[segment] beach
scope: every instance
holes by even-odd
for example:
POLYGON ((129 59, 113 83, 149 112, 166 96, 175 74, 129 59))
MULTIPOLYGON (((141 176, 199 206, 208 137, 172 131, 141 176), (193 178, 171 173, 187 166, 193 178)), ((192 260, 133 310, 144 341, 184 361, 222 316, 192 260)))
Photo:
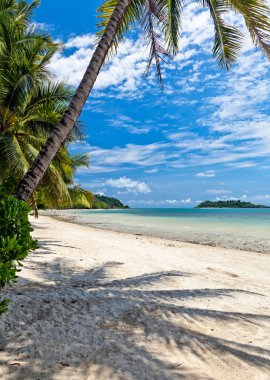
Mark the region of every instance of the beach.
POLYGON ((204 245, 260 252, 270 254, 270 208, 254 209, 239 209, 235 208, 211 209, 183 208, 134 208, 129 209, 89 210, 72 209, 70 210, 52 210, 40 211, 45 215, 51 215, 61 220, 65 220, 101 229, 165 238, 170 240, 193 243, 204 245))
POLYGON ((4 290, 12 299, 8 312, 0 317, 0 379, 11 380, 31 379, 60 380, 116 379, 127 380, 158 379, 162 380, 181 379, 266 380, 270 378, 270 287, 269 278, 270 254, 188 243, 156 237, 106 230, 59 220, 41 215, 38 219, 31 218, 34 228, 33 236, 39 240, 40 248, 26 259, 17 284, 4 290))

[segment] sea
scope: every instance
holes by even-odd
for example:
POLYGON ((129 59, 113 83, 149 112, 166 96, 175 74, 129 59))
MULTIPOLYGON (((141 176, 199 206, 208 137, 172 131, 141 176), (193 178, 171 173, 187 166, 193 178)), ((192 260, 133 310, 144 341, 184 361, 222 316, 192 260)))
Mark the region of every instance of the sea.
POLYGON ((54 215, 80 224, 87 225, 99 228, 141 235, 155 236, 160 238, 230 248, 253 251, 264 253, 270 253, 270 209, 265 208, 257 209, 211 209, 165 208, 133 208, 135 209, 99 210, 63 210, 50 212, 54 215))

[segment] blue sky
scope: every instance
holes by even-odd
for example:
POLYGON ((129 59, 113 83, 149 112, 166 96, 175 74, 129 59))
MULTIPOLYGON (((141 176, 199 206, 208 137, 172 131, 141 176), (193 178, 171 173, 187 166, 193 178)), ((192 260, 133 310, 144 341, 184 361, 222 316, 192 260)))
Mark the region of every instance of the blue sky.
MULTIPOLYGON (((80 118, 85 127, 86 142, 73 145, 72 152, 89 152, 91 159, 90 168, 81 170, 76 176, 76 182, 93 191, 116 197, 133 207, 192 207, 202 200, 235 198, 270 205, 270 129, 269 90, 270 86, 269 63, 258 50, 254 49, 249 38, 246 38, 239 60, 229 72, 218 68, 211 56, 213 29, 207 10, 200 8, 192 1, 184 10, 181 52, 172 60, 163 65, 164 89, 162 93, 156 81, 154 67, 146 79, 144 75, 147 58, 147 50, 136 31, 128 35, 118 52, 103 69, 92 93, 80 118)), ((74 2, 43 0, 39 9, 35 14, 35 20, 41 27, 50 31, 54 38, 63 42, 65 48, 52 60, 51 69, 58 79, 63 79, 76 87, 93 52, 96 15, 96 9, 101 0, 82 1, 77 0, 75 8, 74 2)), ((229 14, 238 24, 242 21, 229 14)))

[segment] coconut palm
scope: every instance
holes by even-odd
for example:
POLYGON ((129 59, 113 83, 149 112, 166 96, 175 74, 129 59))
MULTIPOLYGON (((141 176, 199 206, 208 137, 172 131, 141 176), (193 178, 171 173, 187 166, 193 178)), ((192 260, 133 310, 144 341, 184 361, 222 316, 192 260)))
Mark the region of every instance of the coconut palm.
MULTIPOLYGON (((0 109, 0 119, 3 119, 2 114, 7 114, 5 123, 1 124, 3 129, 0 132, 0 182, 3 182, 12 174, 14 184, 23 176, 28 169, 49 136, 55 123, 60 120, 66 108, 66 102, 69 98, 70 94, 63 84, 48 84, 37 86, 34 90, 25 94, 25 98, 20 97, 16 103, 13 103, 13 110, 6 111, 6 108, 0 109)), ((78 167, 86 166, 89 158, 85 155, 77 155, 71 156, 68 151, 68 145, 79 138, 80 130, 78 125, 69 136, 65 144, 59 150, 50 165, 38 187, 38 191, 42 192, 46 190, 47 197, 47 201, 46 205, 52 207, 60 207, 62 202, 71 202, 68 186, 73 185, 73 177, 78 167)), ((34 205, 32 197, 32 205, 34 205)))
MULTIPOLYGON (((30 5, 24 2, 8 1, 1 0, 0 5, 0 184, 10 187, 11 179, 14 186, 27 171, 36 157, 52 131, 55 124, 59 122, 71 98, 71 92, 64 83, 56 83, 50 80, 50 74, 46 68, 51 58, 59 48, 58 44, 53 43, 51 38, 37 31, 28 25, 28 18, 36 2, 30 5)), ((68 137, 64 146, 60 148, 47 170, 39 186, 39 194, 46 190, 47 205, 59 207, 63 201, 71 202, 68 186, 73 185, 73 175, 79 166, 87 166, 88 160, 87 155, 70 155, 66 146, 81 136, 80 126, 77 124, 68 137)), ((35 209, 35 203, 33 195, 30 201, 35 209)))
MULTIPOLYGON (((161 80, 160 63, 164 56, 176 54, 179 50, 179 36, 181 29, 181 16, 185 4, 185 0, 105 0, 99 10, 101 31, 99 32, 100 38, 88 67, 71 102, 60 123, 58 123, 35 161, 21 182, 15 196, 20 199, 27 200, 31 195, 44 175, 52 160, 72 129, 78 118, 98 76, 100 70, 112 48, 117 48, 118 43, 131 26, 138 22, 142 27, 143 33, 150 47, 148 70, 153 62, 155 63, 159 80, 161 80), (156 31, 156 27, 162 32, 162 36, 156 31)), ((270 26, 268 0, 196 0, 203 7, 207 7, 213 20, 215 32, 213 55, 221 66, 228 68, 236 60, 242 41, 242 34, 236 27, 226 23, 224 17, 227 11, 234 11, 243 17, 247 28, 255 45, 259 46, 269 59, 270 56, 270 39, 269 34, 270 26)))
POLYGON ((71 197, 71 203, 67 204, 63 203, 62 207, 67 208, 65 207, 74 208, 84 208, 91 209, 93 206, 94 199, 94 195, 91 191, 83 189, 80 186, 76 185, 75 186, 69 189, 70 199, 71 197))

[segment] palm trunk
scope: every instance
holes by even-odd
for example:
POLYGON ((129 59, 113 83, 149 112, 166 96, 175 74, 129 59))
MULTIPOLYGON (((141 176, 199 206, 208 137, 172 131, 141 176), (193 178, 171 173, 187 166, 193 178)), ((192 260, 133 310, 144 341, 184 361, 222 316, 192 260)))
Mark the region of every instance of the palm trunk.
POLYGON ((98 76, 100 70, 117 33, 122 19, 131 0, 118 0, 117 4, 104 33, 94 53, 89 65, 77 90, 70 104, 61 121, 54 129, 41 151, 24 177, 14 195, 17 198, 26 201, 31 195, 33 193, 60 147, 67 137, 77 120, 90 93, 98 76))

